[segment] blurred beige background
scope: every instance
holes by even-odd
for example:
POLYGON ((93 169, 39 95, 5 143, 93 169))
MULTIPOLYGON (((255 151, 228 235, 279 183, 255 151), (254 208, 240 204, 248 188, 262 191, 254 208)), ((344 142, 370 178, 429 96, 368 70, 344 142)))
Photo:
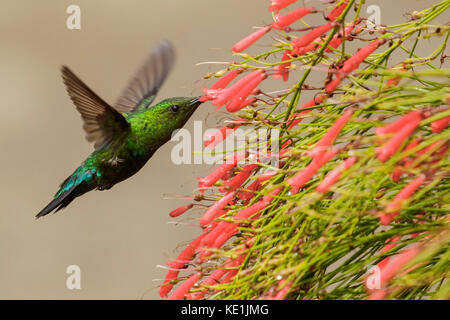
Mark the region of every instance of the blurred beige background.
MULTIPOLYGON (((174 70, 157 97, 157 102, 165 97, 199 95, 201 83, 196 82, 203 74, 217 67, 193 66, 200 61, 230 61, 230 49, 234 42, 250 32, 251 28, 272 21, 267 9, 268 0, 139 0, 120 1, 102 0, 50 1, 0 0, 0 87, 2 115, 0 119, 0 299, 157 299, 157 285, 166 272, 155 267, 178 254, 176 249, 201 232, 194 226, 168 224, 170 211, 187 201, 163 199, 165 195, 189 195, 196 186, 195 178, 209 172, 211 168, 193 165, 175 166, 170 160, 170 151, 174 143, 165 144, 139 173, 106 192, 91 192, 75 200, 66 210, 36 221, 33 216, 51 200, 60 182, 74 170, 93 149, 85 140, 80 117, 67 96, 59 74, 60 64, 68 65, 105 100, 112 104, 151 46, 163 38, 171 39, 176 46, 178 59, 174 70), (66 267, 73 264, 81 266, 81 290, 67 290, 66 285, 66 267), (81 30, 67 30, 66 25, 66 9, 72 3, 81 7, 81 30)), ((421 0, 366 1, 366 4, 380 4, 383 24, 404 21, 402 15, 408 10, 421 9, 438 2, 421 0)), ((220 113, 214 113, 210 104, 205 104, 194 115, 187 127, 192 128, 192 120, 206 119, 207 126, 213 126, 220 113)), ((192 213, 180 221, 194 222, 198 214, 192 213)), ((307 5, 315 5, 319 2, 312 0, 307 5)))

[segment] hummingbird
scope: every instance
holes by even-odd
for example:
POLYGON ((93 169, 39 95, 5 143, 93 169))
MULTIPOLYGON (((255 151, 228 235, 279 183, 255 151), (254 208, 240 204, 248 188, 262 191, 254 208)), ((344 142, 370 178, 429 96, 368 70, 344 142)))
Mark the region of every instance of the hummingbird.
POLYGON ((109 105, 85 84, 66 66, 61 66, 61 74, 69 96, 79 112, 84 123, 83 128, 86 133, 86 139, 94 144, 94 150, 74 172, 61 183, 59 189, 52 200, 35 217, 39 218, 46 215, 53 211, 57 212, 66 207, 76 198, 92 190, 108 190, 118 183, 136 174, 160 147, 170 140, 173 131, 182 128, 197 108, 201 104, 200 97, 175 97, 166 99, 152 106, 157 93, 172 68, 175 58, 174 48, 169 41, 164 40, 154 47, 120 96, 114 105, 109 105))

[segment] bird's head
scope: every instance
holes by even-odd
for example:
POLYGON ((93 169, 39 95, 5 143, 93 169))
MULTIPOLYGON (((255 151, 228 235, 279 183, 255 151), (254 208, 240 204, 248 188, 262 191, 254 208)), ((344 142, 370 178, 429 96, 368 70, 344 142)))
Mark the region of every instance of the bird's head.
POLYGON ((150 112, 153 120, 157 122, 156 126, 163 128, 171 135, 172 131, 181 128, 186 123, 201 103, 200 96, 195 98, 189 97, 177 97, 165 99, 149 109, 148 112, 150 112))

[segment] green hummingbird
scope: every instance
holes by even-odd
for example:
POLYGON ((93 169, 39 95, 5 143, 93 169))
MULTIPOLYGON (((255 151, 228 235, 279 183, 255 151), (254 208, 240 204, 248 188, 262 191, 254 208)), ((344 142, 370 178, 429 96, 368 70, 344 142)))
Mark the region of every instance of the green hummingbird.
POLYGON ((61 68, 62 75, 68 94, 82 117, 87 140, 94 143, 94 150, 72 174, 62 182, 58 191, 51 202, 37 214, 36 218, 42 217, 53 211, 57 212, 67 206, 76 198, 92 190, 107 190, 138 172, 158 149, 170 139, 173 131, 183 126, 201 103, 200 97, 177 97, 166 99, 156 104, 151 106, 159 89, 168 75, 175 59, 174 49, 169 41, 165 40, 152 49, 148 56, 119 98, 114 106, 109 105, 97 95, 74 74, 66 65, 61 68))

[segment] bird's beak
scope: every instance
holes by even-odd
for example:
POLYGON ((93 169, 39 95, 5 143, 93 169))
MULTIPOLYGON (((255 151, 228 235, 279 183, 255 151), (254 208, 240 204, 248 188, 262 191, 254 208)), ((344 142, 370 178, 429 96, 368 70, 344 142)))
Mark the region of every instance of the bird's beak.
POLYGON ((190 105, 196 108, 197 107, 202 103, 203 103, 200 98, 204 96, 199 96, 194 98, 190 101, 190 105))

